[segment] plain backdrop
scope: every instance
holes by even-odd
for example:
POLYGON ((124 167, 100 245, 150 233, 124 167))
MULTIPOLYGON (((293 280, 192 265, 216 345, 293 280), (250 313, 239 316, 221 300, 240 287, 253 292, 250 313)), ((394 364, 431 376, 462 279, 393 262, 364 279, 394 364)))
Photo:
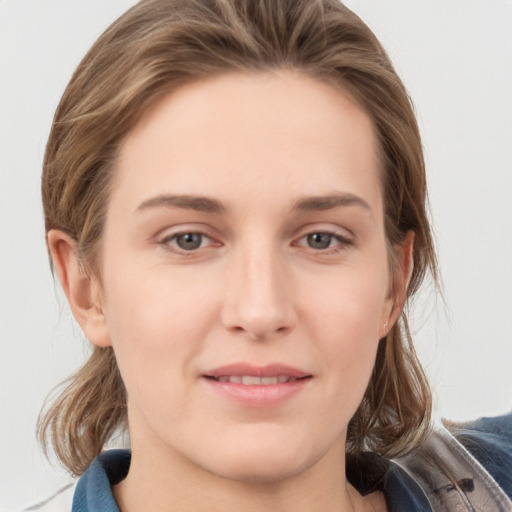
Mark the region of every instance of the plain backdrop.
MULTIPOLYGON (((512 405, 512 0, 350 0, 346 4, 355 10, 380 37, 407 86, 416 105, 426 151, 431 205, 443 278, 446 306, 431 291, 423 294, 413 325, 418 349, 435 388, 437 415, 461 420, 506 412, 512 405)), ((56 488, 69 478, 58 465, 49 466, 36 443, 34 433, 37 414, 50 389, 73 371, 87 355, 87 343, 74 325, 58 287, 53 282, 46 255, 39 190, 41 162, 53 112, 76 64, 101 31, 135 1, 127 0, 0 0, 0 359, 0 510, 17 510, 56 488)))

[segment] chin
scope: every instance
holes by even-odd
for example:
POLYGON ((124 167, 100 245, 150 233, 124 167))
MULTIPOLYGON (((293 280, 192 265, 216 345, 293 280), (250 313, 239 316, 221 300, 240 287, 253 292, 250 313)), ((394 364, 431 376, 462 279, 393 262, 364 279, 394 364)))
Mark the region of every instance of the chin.
POLYGON ((272 442, 267 445, 263 443, 254 442, 249 446, 239 445, 232 443, 228 453, 224 448, 222 455, 215 456, 215 462, 209 464, 205 461, 211 472, 223 478, 239 482, 268 484, 275 483, 295 477, 316 464, 325 455, 324 450, 317 446, 316 450, 309 446, 305 446, 301 443, 272 442))
POLYGON ((311 464, 303 461, 302 463, 295 461, 291 464, 288 460, 280 459, 274 456, 265 461, 257 460, 259 461, 241 461, 234 463, 226 464, 214 471, 218 476, 229 480, 254 484, 263 484, 278 483, 292 478, 305 471, 311 464))

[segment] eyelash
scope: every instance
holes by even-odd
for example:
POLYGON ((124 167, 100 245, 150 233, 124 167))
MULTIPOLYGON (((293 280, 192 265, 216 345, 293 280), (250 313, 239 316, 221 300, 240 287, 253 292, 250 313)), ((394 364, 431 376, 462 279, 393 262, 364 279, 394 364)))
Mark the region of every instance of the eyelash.
POLYGON ((200 249, 204 249, 203 243, 207 240, 211 241, 211 245, 221 245, 218 243, 216 244, 212 238, 205 233, 200 231, 195 231, 192 230, 188 231, 184 231, 175 233, 165 236, 157 242, 161 245, 167 250, 175 252, 180 254, 187 255, 192 255, 200 249), (201 237, 200 243, 199 247, 195 248, 188 249, 188 250, 178 246, 177 243, 179 237, 183 237, 188 235, 197 236, 201 237))
MULTIPOLYGON (((297 247, 304 247, 312 250, 315 254, 324 255, 337 254, 347 249, 347 247, 354 245, 354 240, 335 232, 327 230, 317 230, 308 232, 300 237, 297 241, 291 244, 297 247), (329 237, 328 242, 328 246, 324 248, 315 248, 310 246, 311 238, 316 235, 325 236, 329 237), (334 246, 330 246, 334 240, 336 242, 334 246)), ((200 249, 204 249, 210 246, 218 246, 223 245, 219 242, 215 242, 213 238, 206 233, 199 231, 183 231, 167 235, 158 240, 158 243, 166 249, 175 253, 186 256, 194 256, 200 249), (179 237, 191 236, 200 237, 199 246, 186 249, 178 245, 179 237), (209 240, 211 242, 207 245, 203 245, 209 240)))
POLYGON ((311 249, 316 253, 322 255, 337 254, 343 251, 348 247, 354 245, 354 240, 351 239, 338 233, 327 230, 319 230, 315 231, 312 231, 305 234, 301 237, 295 245, 300 246, 306 246, 311 249), (300 242, 303 240, 306 240, 306 244, 309 242, 308 238, 315 235, 321 235, 328 236, 329 238, 329 246, 325 248, 313 248, 308 245, 302 245, 300 242), (334 241, 333 240, 338 242, 333 246, 330 245, 334 241))

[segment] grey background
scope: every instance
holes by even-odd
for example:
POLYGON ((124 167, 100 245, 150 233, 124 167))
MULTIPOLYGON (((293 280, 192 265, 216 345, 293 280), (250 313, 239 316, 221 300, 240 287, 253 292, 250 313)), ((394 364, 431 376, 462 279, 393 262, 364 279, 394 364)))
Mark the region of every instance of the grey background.
MULTIPOLYGON (((372 27, 390 53, 416 104, 426 152, 432 208, 447 307, 428 290, 421 298, 414 324, 417 346, 435 388, 437 415, 462 420, 483 415, 494 415, 512 409, 512 100, 512 6, 511 0, 351 0, 346 2, 372 27)), ((87 354, 87 345, 71 318, 62 295, 52 281, 44 245, 44 233, 39 194, 41 162, 53 112, 72 71, 95 38, 118 15, 135 1, 129 0, 0 0, 0 510, 18 510, 70 479, 57 465, 48 465, 34 438, 36 416, 49 390, 74 370, 87 354)))

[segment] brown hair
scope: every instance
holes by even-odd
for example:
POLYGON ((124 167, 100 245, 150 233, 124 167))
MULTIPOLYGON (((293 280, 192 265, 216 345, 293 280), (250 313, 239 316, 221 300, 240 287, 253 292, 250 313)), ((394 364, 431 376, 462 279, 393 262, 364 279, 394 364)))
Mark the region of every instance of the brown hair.
MULTIPOLYGON (((394 246, 402 241, 409 230, 415 233, 413 274, 407 293, 409 300, 429 270, 436 280, 437 265, 426 209, 426 181, 420 136, 410 99, 380 43, 364 22, 337 0, 142 0, 115 22, 97 40, 75 72, 58 106, 45 155, 42 188, 46 229, 60 229, 74 238, 87 272, 95 272, 116 153, 122 141, 148 107, 181 84, 228 71, 251 72, 287 68, 347 89, 371 117, 380 143, 384 170, 383 183, 386 231, 392 264, 394 246)), ((372 449, 390 457, 415 449, 428 432, 432 394, 413 348, 405 312, 401 319, 380 343, 373 374, 361 405, 349 425, 347 449, 348 456, 372 449)), ((49 439, 58 456, 73 474, 81 474, 116 430, 126 426, 126 394, 112 349, 95 347, 88 361, 68 381, 66 387, 39 420, 39 435, 45 449, 49 439)))

